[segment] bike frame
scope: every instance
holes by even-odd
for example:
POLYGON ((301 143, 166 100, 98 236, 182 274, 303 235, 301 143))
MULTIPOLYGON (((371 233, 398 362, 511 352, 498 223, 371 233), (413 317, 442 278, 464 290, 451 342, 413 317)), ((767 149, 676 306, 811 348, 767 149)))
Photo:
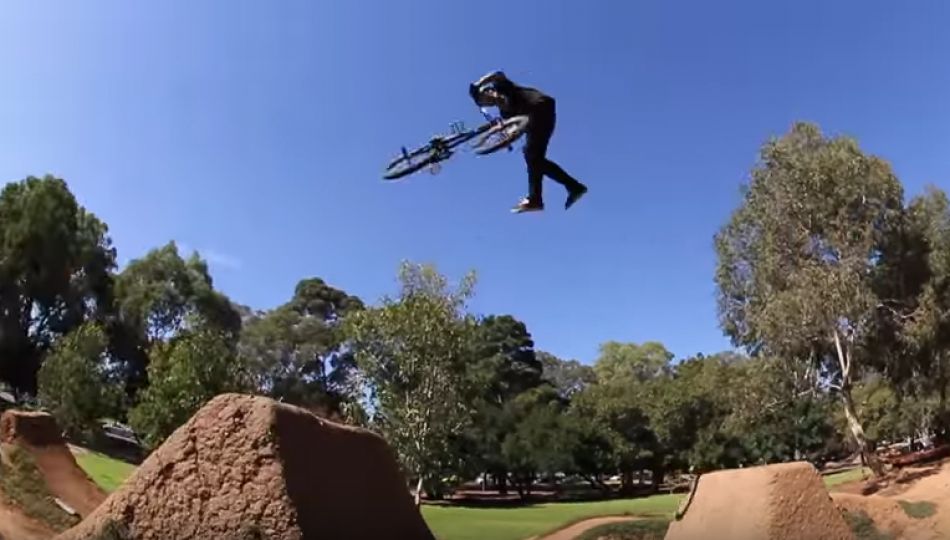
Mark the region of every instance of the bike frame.
MULTIPOLYGON (((490 130, 503 120, 499 117, 495 117, 488 112, 486 107, 479 107, 480 112, 487 122, 473 129, 464 129, 464 122, 459 121, 450 124, 452 133, 448 135, 438 135, 432 138, 424 145, 410 152, 404 145, 401 149, 401 156, 390 163, 390 168, 401 161, 411 164, 415 158, 419 157, 428 162, 429 169, 438 170, 438 164, 450 158, 454 152, 454 148, 490 130)), ((509 150, 513 149, 509 146, 509 150)))

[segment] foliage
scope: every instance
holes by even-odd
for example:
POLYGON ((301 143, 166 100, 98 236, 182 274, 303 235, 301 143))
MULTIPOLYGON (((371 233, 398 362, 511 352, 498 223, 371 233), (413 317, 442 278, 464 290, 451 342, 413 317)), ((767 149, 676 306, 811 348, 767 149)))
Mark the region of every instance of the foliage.
POLYGON ((662 447, 666 466, 673 468, 684 468, 692 466, 701 470, 723 467, 735 467, 743 458, 743 448, 737 438, 722 427, 730 411, 733 395, 730 391, 736 383, 735 373, 728 364, 729 356, 698 356, 678 363, 672 376, 658 380, 652 385, 650 397, 646 402, 648 415, 658 443, 662 447))
POLYGON ((594 364, 593 369, 596 375, 596 383, 576 394, 572 400, 574 414, 587 419, 594 426, 586 431, 586 443, 595 445, 600 451, 595 459, 575 460, 575 465, 590 471, 606 468, 607 458, 604 442, 609 441, 614 469, 623 472, 622 491, 631 489, 634 470, 659 469, 661 457, 658 437, 648 411, 656 399, 655 390, 657 381, 669 377, 670 367, 666 364, 673 357, 660 343, 634 344, 609 343, 601 348, 601 355, 594 364))
POLYGON ((154 448, 195 413, 208 401, 221 393, 247 391, 249 387, 246 367, 242 365, 229 342, 229 337, 214 331, 203 329, 193 333, 185 333, 166 343, 157 343, 152 350, 152 357, 148 370, 150 384, 140 395, 140 400, 130 412, 129 419, 134 430, 142 436, 147 445, 154 448))
POLYGON ((340 321, 349 313, 363 309, 362 301, 330 286, 317 277, 299 281, 290 301, 274 310, 251 316, 244 325, 239 346, 240 353, 252 371, 255 388, 266 395, 290 403, 327 412, 338 412, 347 376, 352 369, 352 356, 341 350, 342 338, 339 328, 340 321))
POLYGON ((617 440, 616 435, 605 422, 592 419, 582 408, 572 406, 563 418, 564 426, 564 435, 572 443, 568 446, 570 451, 569 460, 564 472, 578 475, 587 481, 592 486, 605 492, 610 490, 602 479, 617 472, 619 468, 616 446, 622 443, 617 440))
POLYGON ((884 345, 897 350, 892 362, 888 363, 884 371, 902 392, 911 394, 920 399, 932 398, 931 416, 923 427, 932 427, 945 438, 950 432, 950 412, 947 405, 947 389, 950 382, 950 254, 950 203, 945 192, 930 186, 923 195, 914 198, 907 207, 904 225, 904 234, 898 239, 897 258, 900 264, 881 278, 883 293, 893 298, 892 303, 906 308, 901 311, 888 310, 881 326, 890 331, 883 336, 884 345))
POLYGON ((115 353, 124 362, 127 383, 133 391, 147 384, 148 366, 151 350, 154 346, 171 340, 184 332, 206 328, 219 334, 231 342, 236 341, 241 325, 240 314, 225 295, 215 290, 206 262, 195 252, 186 260, 181 257, 175 242, 170 242, 163 247, 149 251, 143 258, 132 260, 116 279, 115 294, 119 323, 113 328, 115 353))
POLYGON ((600 353, 594 364, 594 371, 599 381, 632 381, 642 382, 654 379, 667 373, 669 369, 669 362, 673 359, 673 355, 660 342, 648 342, 643 344, 627 343, 608 341, 600 346, 600 353))
POLYGON ((60 427, 72 435, 89 435, 98 430, 100 419, 111 415, 118 409, 121 398, 121 389, 111 378, 106 369, 107 338, 101 327, 94 323, 85 323, 56 342, 41 368, 38 376, 40 401, 56 419, 60 427))
POLYGON ((468 275, 456 290, 450 290, 447 280, 432 266, 404 263, 400 270, 401 291, 397 299, 384 298, 381 306, 359 311, 346 319, 344 334, 359 369, 350 388, 350 398, 363 404, 363 410, 371 411, 370 424, 383 434, 396 451, 402 464, 420 483, 438 479, 445 470, 455 468, 457 457, 450 452, 454 434, 461 432, 471 420, 471 392, 466 383, 466 369, 473 355, 474 322, 463 311, 465 301, 472 293, 474 276, 468 275))
POLYGON ((57 338, 66 334, 87 319, 101 316, 110 304, 111 272, 115 265, 115 254, 105 224, 78 204, 63 180, 49 176, 38 178, 30 176, 21 181, 7 184, 0 193, 0 380, 8 383, 20 392, 35 393, 41 357, 57 338))
POLYGON ((770 463, 806 459, 818 464, 827 459, 838 456, 842 443, 835 425, 831 397, 819 387, 814 373, 798 363, 776 358, 756 358, 728 364, 728 371, 732 372, 728 380, 730 411, 722 428, 740 439, 745 451, 745 462, 750 463, 770 463))
POLYGON ((555 387, 562 398, 569 399, 590 385, 596 382, 596 375, 592 367, 581 363, 576 360, 563 360, 549 353, 542 351, 536 351, 536 358, 542 363, 542 379, 555 387))
POLYGON ((757 353, 763 351, 820 367, 838 388, 853 437, 870 463, 877 468, 852 402, 851 385, 860 372, 875 361, 866 349, 875 340, 881 299, 877 295, 875 276, 885 262, 893 238, 899 233, 902 213, 902 186, 883 160, 863 154, 854 140, 845 137, 825 138, 815 125, 798 123, 785 136, 766 144, 742 203, 715 238, 719 262, 716 277, 722 326, 735 343, 757 353))
POLYGON ((554 473, 569 468, 573 441, 569 437, 563 414, 564 406, 550 388, 543 387, 523 392, 513 399, 509 408, 511 412, 513 429, 502 438, 501 455, 507 470, 511 473, 518 491, 522 498, 530 497, 532 485, 540 473, 554 473))
MULTIPOLYGON (((533 340, 524 323, 508 315, 484 317, 477 321, 473 339, 473 357, 465 372, 468 387, 472 389, 473 421, 459 442, 458 451, 465 461, 467 470, 488 472, 498 482, 501 492, 506 493, 508 473, 513 469, 512 459, 531 461, 533 457, 512 456, 511 452, 504 453, 506 438, 518 431, 518 424, 529 416, 526 411, 530 404, 516 401, 518 397, 542 385, 542 365, 535 353, 533 340)), ((518 483, 523 487, 530 484, 533 479, 523 476, 518 483)), ((519 469, 524 476, 530 468, 520 462, 519 469)), ((509 441, 509 448, 516 443, 509 441)))

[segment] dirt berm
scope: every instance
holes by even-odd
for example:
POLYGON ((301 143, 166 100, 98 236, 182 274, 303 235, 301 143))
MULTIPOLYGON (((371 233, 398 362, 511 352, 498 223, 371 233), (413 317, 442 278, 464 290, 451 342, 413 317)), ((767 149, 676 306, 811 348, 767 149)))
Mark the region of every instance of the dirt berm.
POLYGON ((124 532, 119 536, 139 540, 177 539, 256 540, 367 539, 435 540, 415 507, 391 449, 382 438, 366 430, 339 425, 320 418, 304 410, 261 397, 227 394, 214 398, 156 449, 126 482, 83 522, 56 538, 60 540, 90 540, 104 536, 107 528, 124 532))
POLYGON ((810 463, 798 462, 712 472, 700 476, 696 489, 681 519, 672 522, 664 540, 854 540, 855 537, 831 498, 814 467, 810 463))
POLYGON ((79 466, 62 437, 60 429, 52 416, 44 412, 6 411, 0 418, 0 443, 18 446, 29 454, 43 478, 48 492, 72 508, 81 516, 88 516, 106 497, 106 493, 97 486, 79 466))

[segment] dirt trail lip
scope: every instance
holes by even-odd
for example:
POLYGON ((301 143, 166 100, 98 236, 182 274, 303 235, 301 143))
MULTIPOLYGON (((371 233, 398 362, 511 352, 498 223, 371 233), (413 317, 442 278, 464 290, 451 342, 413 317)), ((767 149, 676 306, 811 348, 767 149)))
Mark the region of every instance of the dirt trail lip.
POLYGON ((11 410, 4 412, 0 419, 0 441, 16 446, 30 455, 43 478, 50 493, 61 500, 83 517, 89 515, 106 497, 106 493, 93 482, 91 478, 81 469, 62 436, 61 431, 52 416, 47 413, 11 410))
POLYGON ((602 525, 640 520, 645 518, 633 516, 606 516, 587 519, 573 524, 551 533, 544 536, 538 536, 532 537, 527 540, 572 540, 588 530, 602 525))

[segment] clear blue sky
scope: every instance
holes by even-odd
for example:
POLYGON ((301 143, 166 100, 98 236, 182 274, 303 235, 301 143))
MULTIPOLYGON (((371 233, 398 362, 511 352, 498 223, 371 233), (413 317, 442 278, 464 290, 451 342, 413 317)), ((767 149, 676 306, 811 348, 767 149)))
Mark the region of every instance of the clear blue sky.
POLYGON ((950 8, 947 2, 823 1, 767 2, 600 1, 596 2, 415 0, 131 2, 113 0, 93 3, 10 1, 0 11, 0 181, 50 173, 66 178, 79 200, 108 223, 123 262, 173 238, 209 258, 217 286, 241 303, 264 309, 285 302, 301 277, 318 276, 369 301, 395 291, 395 271, 401 258, 435 263, 454 279, 473 267, 481 274, 475 311, 513 314, 528 323, 540 349, 590 362, 603 340, 661 340, 678 356, 729 348, 716 323, 712 237, 738 202, 738 192, 765 138, 783 133, 795 119, 817 121, 827 132, 854 134, 866 150, 889 158, 911 195, 930 182, 946 187, 950 172, 950 8), (417 144, 457 119, 473 124, 481 118, 465 93, 469 81, 492 69, 505 69, 514 80, 546 90, 559 100, 559 124, 549 154, 591 187, 590 195, 565 214, 561 187, 546 181, 547 213, 512 216, 507 210, 527 189, 521 153, 457 156, 435 177, 423 174, 400 184, 383 183, 381 167, 401 144, 417 144))

